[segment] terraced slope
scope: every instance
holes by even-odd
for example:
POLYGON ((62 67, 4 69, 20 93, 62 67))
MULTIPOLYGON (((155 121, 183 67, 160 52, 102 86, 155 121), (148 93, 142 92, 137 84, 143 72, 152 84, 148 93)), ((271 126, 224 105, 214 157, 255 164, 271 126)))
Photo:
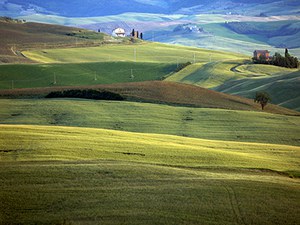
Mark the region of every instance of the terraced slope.
POLYGON ((299 180, 290 178, 286 175, 295 176, 299 173, 299 147, 276 145, 203 140, 164 135, 132 133, 88 128, 0 125, 0 131, 0 181, 0 222, 5 224, 16 223, 96 224, 100 222, 106 224, 116 223, 131 224, 159 224, 184 222, 191 224, 268 224, 296 224, 299 219, 299 200, 299 180), (15 141, 16 134, 19 141, 15 141))

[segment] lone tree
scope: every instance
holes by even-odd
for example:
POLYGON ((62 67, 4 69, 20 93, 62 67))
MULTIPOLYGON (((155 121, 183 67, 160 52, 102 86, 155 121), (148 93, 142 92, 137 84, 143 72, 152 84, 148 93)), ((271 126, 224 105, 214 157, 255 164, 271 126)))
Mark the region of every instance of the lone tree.
POLYGON ((260 104, 261 104, 262 110, 264 109, 264 108, 271 99, 268 93, 264 92, 257 92, 255 97, 254 102, 256 102, 260 104))

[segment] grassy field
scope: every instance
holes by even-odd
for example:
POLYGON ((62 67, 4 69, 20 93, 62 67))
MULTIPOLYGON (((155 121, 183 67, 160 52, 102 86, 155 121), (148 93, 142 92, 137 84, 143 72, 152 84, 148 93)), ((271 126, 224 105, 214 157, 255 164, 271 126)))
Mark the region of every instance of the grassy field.
POLYGON ((170 76, 165 80, 170 81, 192 84, 222 92, 242 96, 248 98, 253 98, 253 97, 257 91, 267 91, 272 96, 272 103, 281 105, 298 111, 300 103, 299 100, 299 69, 290 69, 268 65, 249 64, 247 61, 229 61, 219 61, 207 63, 199 63, 188 67, 170 76))
POLYGON ((89 85, 115 83, 151 80, 159 80, 175 71, 177 65, 190 61, 201 61, 206 62, 212 58, 213 60, 226 59, 235 59, 241 57, 241 55, 221 52, 209 51, 201 49, 182 47, 177 47, 155 43, 144 43, 133 45, 104 45, 99 47, 81 48, 53 49, 30 51, 25 51, 22 53, 32 60, 48 64, 18 65, 14 64, 6 65, 0 65, 0 89, 22 88, 43 87, 51 87, 56 82, 55 86, 78 85, 89 85))
MULTIPOLYGON (((173 82, 161 81, 147 81, 143 82, 133 82, 104 85, 80 86, 55 86, 44 88, 7 89, 5 90, 0 90, 0 95, 2 99, 8 98, 11 99, 30 98, 28 99, 37 98, 44 98, 48 93, 73 89, 80 90, 86 90, 90 89, 100 91, 108 91, 120 94, 122 96, 128 101, 139 102, 144 102, 160 104, 164 104, 178 106, 183 106, 207 108, 215 108, 236 110, 257 111, 261 111, 261 107, 251 99, 226 94, 203 88, 193 85, 173 82)), ((296 111, 292 110, 272 104, 268 104, 264 111, 270 113, 296 116, 300 114, 296 111)))
POLYGON ((192 62, 203 62, 208 62, 211 56, 213 60, 237 59, 244 57, 243 55, 234 53, 229 53, 217 51, 211 51, 203 49, 188 47, 169 45, 157 43, 144 42, 136 45, 104 45, 99 47, 83 48, 38 50, 36 51, 25 51, 22 53, 30 59, 45 63, 60 62, 68 62, 73 63, 84 62, 117 61, 145 62, 168 63, 184 63, 189 61, 192 62))
MULTIPOLYGON (((246 63, 247 57, 237 54, 144 42, 109 45, 85 48, 67 48, 51 49, 41 46, 42 41, 48 42, 53 37, 53 44, 57 44, 57 32, 62 32, 61 27, 45 26, 43 31, 44 39, 37 35, 37 47, 32 42, 27 46, 35 49, 22 52, 30 62, 39 62, 31 65, 19 64, 0 65, 0 157, 0 224, 196 224, 211 225, 215 224, 234 225, 247 224, 268 225, 297 224, 300 220, 300 178, 299 160, 300 156, 300 120, 297 112, 269 104, 263 113, 252 100, 204 89, 198 86, 214 89, 224 87, 225 92, 234 91, 239 83, 247 93, 265 87, 279 87, 289 91, 281 101, 290 101, 297 107, 298 71, 246 63), (57 90, 76 88, 81 89, 107 90, 119 93, 127 98, 128 102, 69 99, 44 99, 45 94, 57 90), (189 61, 194 64, 176 73, 174 72, 179 65, 189 61), (46 35, 48 27, 51 34, 46 35)), ((94 33, 87 33, 78 30, 69 37, 76 41, 80 38, 94 40, 100 45, 100 38, 94 33)), ((22 24, 21 32, 29 40, 41 26, 37 24, 22 24), (29 25, 33 34, 27 34, 29 25)), ((280 97, 281 92, 273 91, 280 97)))
POLYGON ((54 25, 37 23, 18 23, 12 20, 10 21, 6 21, 0 20, 0 31, 2 35, 0 37, 0 63, 32 63, 32 61, 24 57, 21 53, 21 51, 31 49, 53 48, 90 46, 94 46, 106 42, 118 42, 121 40, 117 40, 105 34, 101 33, 92 32, 84 29, 54 25))
POLYGON ((286 174, 291 176, 299 174, 299 147, 276 145, 202 140, 166 135, 132 133, 117 131, 86 128, 1 125, 0 142, 1 179, 0 186, 0 219, 3 224, 15 223, 22 224, 117 224, 200 224, 296 224, 299 219, 299 180, 289 178, 286 174), (17 134, 18 142, 14 141, 17 134))
POLYGON ((176 69, 176 64, 158 63, 141 63, 119 62, 95 62, 93 63, 75 63, 53 64, 29 64, 31 65, 16 64, 4 65, 0 66, 0 89, 28 88, 39 87, 73 86, 119 83, 130 82, 135 82, 149 80, 161 80, 162 78, 176 69))
MULTIPOLYGON (((230 81, 219 86, 215 90, 231 94, 247 97, 251 97, 258 91, 267 91, 270 95, 272 99, 272 103, 296 110, 300 111, 300 88, 300 81, 299 79, 300 71, 296 70, 284 71, 284 69, 281 73, 280 69, 275 68, 272 66, 265 66, 264 70, 266 74, 261 73, 263 76, 252 78, 242 78, 244 79, 230 81), (272 68, 275 73, 272 76, 272 68)), ((252 69, 247 68, 249 73, 252 69)), ((254 73, 257 74, 256 70, 254 73)), ((241 68, 242 70, 245 68, 241 68)))
POLYGON ((291 116, 277 115, 268 113, 230 110, 180 107, 143 103, 127 102, 114 102, 66 99, 26 99, 20 99, 8 100, 2 99, 0 102, 0 120, 2 124, 25 124, 91 127, 136 132, 169 134, 181 136, 210 139, 252 142, 271 143, 294 145, 300 146, 299 132, 300 134, 300 120, 298 116, 291 116))
POLYGON ((218 86, 230 80, 234 80, 242 78, 242 75, 236 73, 230 70, 243 61, 228 61, 224 62, 220 61, 213 61, 215 62, 203 63, 199 63, 185 69, 171 76, 166 79, 167 81, 180 82, 197 85, 206 88, 213 88, 218 86))

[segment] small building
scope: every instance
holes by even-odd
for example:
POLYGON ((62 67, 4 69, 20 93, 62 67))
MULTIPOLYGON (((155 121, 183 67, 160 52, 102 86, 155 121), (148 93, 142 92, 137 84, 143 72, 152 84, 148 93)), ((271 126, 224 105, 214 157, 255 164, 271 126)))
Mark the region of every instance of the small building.
POLYGON ((272 57, 270 57, 270 52, 267 50, 255 50, 253 53, 253 57, 255 60, 259 60, 261 57, 267 60, 268 60, 272 57))
POLYGON ((117 28, 112 31, 112 36, 119 37, 125 37, 126 36, 126 32, 125 31, 123 28, 117 28))

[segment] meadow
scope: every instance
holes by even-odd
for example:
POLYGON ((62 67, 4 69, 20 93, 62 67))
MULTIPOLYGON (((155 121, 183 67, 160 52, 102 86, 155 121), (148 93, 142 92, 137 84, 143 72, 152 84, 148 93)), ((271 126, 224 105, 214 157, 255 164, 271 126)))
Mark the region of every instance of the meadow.
POLYGON ((146 134, 86 128, 21 125, 1 125, 0 142, 1 177, 0 188, 0 221, 5 224, 133 224, 187 224, 296 224, 299 218, 299 180, 291 177, 299 175, 299 147, 279 145, 215 141, 157 134, 146 134), (13 140, 18 136, 18 141, 13 140))
POLYGON ((105 84, 131 82, 151 80, 160 80, 174 73, 179 64, 191 61, 199 62, 200 61, 207 62, 208 60, 233 59, 240 57, 240 55, 185 47, 177 47, 155 43, 143 43, 132 45, 105 45, 97 47, 83 48, 49 49, 45 50, 27 51, 22 52, 28 59, 39 62, 44 64, 33 64, 29 65, 19 64, 0 65, 0 89, 64 86, 105 84))
POLYGON ((74 63, 83 62, 119 61, 142 62, 169 63, 185 63, 189 61, 192 62, 207 62, 210 60, 218 60, 239 59, 245 57, 244 55, 219 51, 211 51, 204 49, 189 47, 169 45, 153 42, 142 42, 142 43, 131 45, 103 45, 98 47, 82 48, 49 49, 45 50, 25 51, 22 53, 29 58, 43 63, 64 62, 74 63))
POLYGON ((176 69, 176 64, 158 63, 138 63, 134 64, 129 62, 93 62, 91 63, 72 63, 56 64, 35 64, 23 65, 19 64, 5 65, 0 65, 0 89, 32 88, 37 87, 77 86, 84 85, 109 84, 115 83, 134 82, 149 80, 159 80, 176 69))
MULTIPOLYGON (((299 110, 299 97, 298 78, 299 70, 295 69, 280 68, 275 66, 250 64, 252 63, 245 55, 178 46, 167 45, 156 43, 143 42, 135 45, 105 45, 97 47, 85 48, 54 49, 30 51, 23 51, 24 55, 33 60, 47 64, 45 65, 33 65, 32 68, 44 67, 45 73, 48 77, 42 81, 48 84, 39 84, 39 81, 28 81, 32 86, 25 84, 18 87, 41 87, 52 86, 55 71, 52 67, 57 67, 57 73, 65 74, 74 72, 77 77, 66 78, 61 75, 61 83, 56 86, 83 84, 84 85, 104 84, 126 82, 133 82, 151 80, 162 80, 191 84, 230 94, 239 95, 248 98, 252 98, 257 90, 270 92, 272 103, 281 105, 295 110, 299 110), (182 63, 192 62, 193 64, 176 73, 175 71, 177 66, 182 63), (113 61, 119 64, 115 66, 108 73, 99 67, 110 68, 113 61), (136 67, 134 71, 134 77, 137 71, 137 78, 131 79, 131 69, 136 67), (86 69, 92 62, 97 62, 102 64, 95 64, 94 68, 86 69), (122 67, 123 63, 128 63, 127 68, 122 67), (99 78, 96 82, 94 78, 96 73, 99 78), (146 64, 150 66, 152 62, 152 69, 144 66, 146 64), (139 79, 141 73, 143 78, 139 79), (148 73, 153 74, 148 77, 148 73), (283 94, 280 90, 285 90, 283 94), (61 63, 66 65, 59 65, 61 63)), ((12 88, 13 83, 19 83, 18 79, 22 77, 32 77, 30 71, 22 70, 22 66, 11 65, 9 66, 3 66, 0 84, 4 89, 12 88), (12 81, 13 76, 17 74, 16 80, 12 81)))
MULTIPOLYGON (((210 225, 217 224, 232 225, 248 224, 267 225, 298 224, 300 220, 299 187, 300 127, 299 113, 270 103, 262 113, 259 105, 252 100, 213 91, 201 87, 216 89, 222 87, 234 90, 236 85, 228 86, 228 84, 240 81, 245 90, 252 92, 261 81, 261 87, 266 85, 263 81, 282 84, 281 89, 287 83, 293 87, 292 92, 297 93, 297 70, 278 69, 274 67, 249 64, 249 57, 239 54, 144 42, 115 44, 104 44, 92 34, 85 34, 98 43, 95 47, 49 49, 40 45, 22 52, 30 64, 14 64, 0 65, 0 167, 0 224, 197 224, 210 225), (52 91, 68 90, 73 88, 114 91, 125 97, 127 101, 102 101, 78 99, 45 99, 45 95, 52 91), (179 65, 188 62, 193 64, 178 72, 175 72, 179 65)), ((289 95, 281 101, 289 101, 289 95)))
POLYGON ((198 63, 188 67, 166 78, 167 81, 179 82, 196 85, 203 87, 230 94, 242 96, 248 98, 253 98, 253 97, 257 91, 267 91, 270 95, 272 99, 272 103, 296 110, 299 110, 299 97, 300 93, 299 84, 299 69, 291 69, 268 65, 251 64, 248 60, 230 60, 226 61, 220 61, 205 63, 198 63))
POLYGON ((219 140, 270 143, 293 145, 300 146, 300 141, 299 137, 300 129, 300 121, 299 116, 292 116, 278 115, 269 113, 246 111, 220 109, 198 108, 171 106, 145 103, 131 102, 103 101, 99 101, 68 99, 0 99, 0 120, 2 124, 26 124, 62 126, 89 127, 128 131, 133 132, 152 133, 169 134, 188 137, 201 138, 219 140))

